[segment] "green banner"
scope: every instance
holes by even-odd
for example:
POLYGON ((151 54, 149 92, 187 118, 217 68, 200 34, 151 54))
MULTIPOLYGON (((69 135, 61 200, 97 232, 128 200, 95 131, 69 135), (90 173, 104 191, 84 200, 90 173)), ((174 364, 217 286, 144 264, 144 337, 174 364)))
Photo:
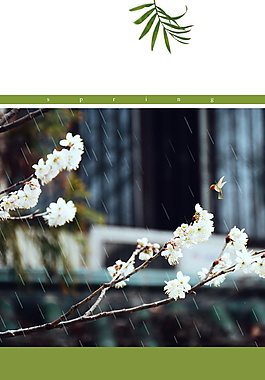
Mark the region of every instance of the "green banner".
POLYGON ((208 105, 212 104, 221 105, 228 104, 226 105, 247 104, 265 104, 265 95, 117 95, 112 95, 0 95, 0 104, 4 105, 13 104, 27 104, 31 105, 38 104, 51 106, 52 105, 94 105, 98 104, 100 105, 104 104, 109 105, 114 104, 143 105, 154 104, 183 105, 188 104, 190 105, 195 104, 202 105, 200 104, 208 105))
POLYGON ((186 379, 205 379, 210 378, 217 379, 232 378, 247 379, 261 376, 261 366, 263 362, 265 352, 263 348, 160 348, 81 348, 18 348, 0 349, 1 361, 1 374, 4 379, 61 379, 76 379, 80 378, 89 379, 134 379, 138 378, 157 379, 181 378, 186 379))

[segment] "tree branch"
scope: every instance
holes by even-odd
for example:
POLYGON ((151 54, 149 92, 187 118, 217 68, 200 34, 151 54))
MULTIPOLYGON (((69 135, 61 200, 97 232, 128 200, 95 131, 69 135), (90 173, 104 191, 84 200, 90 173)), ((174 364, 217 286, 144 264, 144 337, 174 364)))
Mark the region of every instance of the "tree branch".
POLYGON ((16 183, 1 191, 0 190, 0 195, 10 191, 11 190, 31 180, 34 176, 34 174, 31 174, 29 177, 16 183))
POLYGON ((18 113, 20 109, 18 108, 13 108, 12 110, 3 115, 1 119, 0 120, 0 126, 1 126, 8 122, 9 118, 10 119, 18 113))
MULTIPOLYGON (((52 109, 46 108, 44 109, 39 109, 35 111, 30 112, 26 115, 10 123, 0 126, 0 133, 2 133, 20 126, 29 120, 33 119, 38 116, 41 115, 46 112, 48 112, 52 109)), ((2 121, 3 117, 1 120, 2 121)))

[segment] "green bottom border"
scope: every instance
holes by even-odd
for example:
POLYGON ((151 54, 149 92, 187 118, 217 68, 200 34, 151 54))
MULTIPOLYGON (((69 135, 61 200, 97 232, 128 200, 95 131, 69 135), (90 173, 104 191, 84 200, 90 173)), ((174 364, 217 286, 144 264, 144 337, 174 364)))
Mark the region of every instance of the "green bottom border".
POLYGON ((17 378, 21 379, 76 379, 82 374, 82 378, 89 379, 93 378, 97 379, 168 379, 170 375, 174 379, 200 379, 229 379, 234 378, 247 379, 259 374, 265 353, 264 348, 142 348, 81 348, 0 348, 1 366, 1 373, 3 378, 13 379, 17 378))

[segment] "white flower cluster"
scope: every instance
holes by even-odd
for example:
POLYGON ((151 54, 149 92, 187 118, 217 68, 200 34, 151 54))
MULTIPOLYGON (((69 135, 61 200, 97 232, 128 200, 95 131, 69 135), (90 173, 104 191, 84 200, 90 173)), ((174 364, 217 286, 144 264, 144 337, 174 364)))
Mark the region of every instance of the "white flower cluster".
POLYGON ((53 153, 47 155, 47 159, 45 162, 42 157, 38 162, 39 163, 32 166, 35 170, 35 174, 38 179, 41 180, 42 185, 49 183, 53 179, 59 174, 59 172, 66 169, 68 171, 77 169, 81 160, 81 157, 84 151, 84 146, 83 141, 79 135, 73 136, 70 132, 66 134, 66 139, 60 141, 60 145, 65 148, 59 151, 54 148, 53 153))
POLYGON ((9 212, 18 209, 29 209, 35 206, 38 202, 39 197, 41 193, 40 185, 38 180, 36 178, 32 178, 29 182, 26 182, 23 188, 17 191, 11 192, 5 196, 0 199, 0 219, 8 219, 10 216, 9 212))
POLYGON ((57 202, 52 202, 46 210, 47 214, 43 215, 43 217, 46 221, 50 227, 54 227, 61 226, 73 220, 75 216, 76 212, 76 208, 73 202, 71 201, 66 202, 63 198, 58 198, 57 202))
POLYGON ((226 238, 226 246, 222 255, 219 259, 215 261, 210 272, 207 268, 202 268, 202 270, 197 273, 200 279, 202 280, 216 276, 216 277, 206 283, 206 285, 210 285, 219 286, 226 278, 227 273, 218 275, 221 272, 228 269, 234 265, 234 269, 243 271, 243 273, 248 274, 253 272, 257 274, 261 277, 265 278, 265 257, 255 255, 252 250, 248 250, 246 246, 248 241, 248 235, 244 231, 244 229, 241 230, 236 227, 233 227, 226 238))
POLYGON ((190 277, 185 275, 180 271, 178 271, 176 275, 176 279, 169 281, 165 281, 166 285, 164 288, 165 293, 167 294, 169 298, 173 298, 176 300, 180 298, 185 298, 185 293, 186 293, 191 289, 191 285, 188 283, 190 279, 190 277))
MULTIPOLYGON (((107 268, 108 271, 110 275, 114 278, 118 279, 119 277, 123 277, 131 273, 134 269, 134 261, 131 261, 125 262, 121 260, 117 260, 115 264, 114 265, 107 268)), ((129 280, 129 278, 125 280, 123 280, 115 284, 115 288, 123 288, 125 285, 126 287, 126 282, 124 282, 129 280)))
POLYGON ((226 277, 226 274, 217 275, 221 272, 221 271, 226 269, 230 267, 232 265, 232 261, 229 253, 225 252, 214 264, 212 269, 209 274, 209 269, 205 268, 201 268, 203 269, 197 273, 200 279, 200 280, 204 280, 209 277, 215 277, 213 279, 207 282, 206 285, 210 285, 208 286, 214 285, 215 287, 220 286, 221 283, 225 281, 226 277), (213 276, 219 275, 216 277, 213 276))
POLYGON ((146 261, 151 258, 155 254, 159 251, 160 247, 160 245, 156 243, 152 244, 149 241, 148 243, 148 239, 144 237, 145 238, 139 239, 137 241, 137 246, 135 252, 134 250, 134 255, 138 254, 139 252, 139 259, 145 261, 146 261))
POLYGON ((161 254, 161 256, 163 256, 167 259, 169 264, 171 265, 175 265, 179 263, 179 258, 183 257, 183 253, 181 251, 180 245, 176 244, 178 243, 172 239, 173 240, 168 243, 167 242, 166 248, 161 254))
POLYGON ((183 254, 181 250, 182 247, 188 249, 193 248, 196 244, 204 242, 208 240, 214 229, 212 219, 214 215, 210 213, 206 210, 203 210, 199 204, 195 204, 195 214, 193 217, 193 222, 189 225, 184 223, 174 231, 174 237, 167 245, 165 250, 160 254, 167 259, 170 265, 175 265, 179 263, 179 258, 183 257, 183 254))

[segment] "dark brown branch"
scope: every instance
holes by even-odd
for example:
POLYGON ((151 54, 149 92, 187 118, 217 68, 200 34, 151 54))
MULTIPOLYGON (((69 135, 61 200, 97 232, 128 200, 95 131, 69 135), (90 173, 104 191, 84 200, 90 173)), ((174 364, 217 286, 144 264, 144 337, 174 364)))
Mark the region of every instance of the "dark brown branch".
POLYGON ((30 112, 26 115, 10 123, 0 126, 0 133, 2 133, 20 126, 29 120, 33 119, 38 116, 41 115, 46 112, 50 111, 52 109, 46 108, 44 109, 39 109, 35 111, 30 112))
POLYGON ((29 181, 33 178, 34 174, 31 175, 27 178, 16 183, 1 191, 0 190, 0 195, 10 191, 11 190, 29 181))
POLYGON ((4 114, 0 120, 0 126, 1 126, 8 122, 8 120, 9 120, 18 113, 20 109, 19 108, 15 108, 10 111, 4 114))
POLYGON ((0 338, 7 337, 13 337, 21 335, 25 335, 36 332, 53 329, 60 328, 73 324, 81 322, 87 322, 96 320, 105 317, 109 317, 119 315, 125 313, 130 313, 150 308, 165 305, 175 300, 172 298, 167 298, 165 299, 147 304, 143 304, 139 306, 134 307, 125 309, 120 309, 112 311, 102 312, 98 314, 94 315, 84 316, 86 315, 67 321, 62 321, 56 325, 52 325, 48 323, 41 325, 26 328, 22 328, 15 330, 8 330, 0 333, 0 338))
MULTIPOLYGON (((21 335, 25 335, 40 331, 61 328, 77 323, 84 322, 90 322, 101 318, 114 316, 126 313, 131 313, 150 308, 162 306, 174 301, 174 298, 168 298, 158 301, 133 307, 103 312, 94 315, 90 315, 101 301, 105 294, 105 289, 107 290, 116 283, 130 277, 132 274, 137 272, 158 256, 165 248, 166 244, 160 251, 146 262, 138 267, 131 273, 123 278, 115 279, 108 283, 104 284, 87 297, 69 309, 68 312, 63 315, 56 320, 52 322, 41 325, 11 330, 8 330, 0 332, 0 337, 13 337, 21 335), (91 299, 100 292, 98 299, 86 313, 79 317, 68 320, 65 319, 75 311, 78 307, 91 299)), ((235 264, 227 268, 212 276, 201 281, 192 287, 188 293, 193 295, 196 288, 197 289, 220 275, 227 274, 234 271, 236 264, 235 264)), ((252 256, 264 253, 265 250, 261 250, 253 253, 252 256)))
MULTIPOLYGON (((166 243, 155 255, 145 262, 139 266, 133 271, 127 275, 122 277, 123 278, 115 278, 111 281, 109 283, 105 283, 103 284, 97 289, 87 297, 82 300, 76 304, 71 306, 71 307, 68 311, 52 322, 50 322, 51 327, 52 326, 56 326, 58 324, 70 315, 74 313, 78 308, 79 307, 88 302, 98 294, 104 289, 108 290, 110 288, 119 282, 127 279, 133 275, 134 274, 148 266, 154 259, 160 255, 165 248, 167 243, 166 243)), ((145 249, 147 247, 143 247, 137 252, 139 253, 145 249)))

